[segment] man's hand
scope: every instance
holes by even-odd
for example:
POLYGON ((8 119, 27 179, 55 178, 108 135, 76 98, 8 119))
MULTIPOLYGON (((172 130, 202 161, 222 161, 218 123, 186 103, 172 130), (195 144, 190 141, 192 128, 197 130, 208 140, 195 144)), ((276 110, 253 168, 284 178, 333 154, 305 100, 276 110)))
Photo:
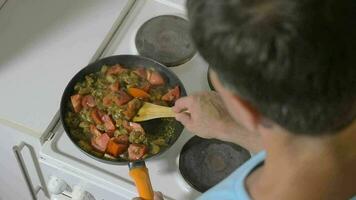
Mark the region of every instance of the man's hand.
POLYGON ((176 120, 180 121, 189 131, 203 138, 214 138, 225 141, 236 143, 242 146, 252 152, 260 151, 263 147, 260 144, 259 134, 249 132, 238 123, 234 121, 227 111, 221 98, 216 92, 205 92, 203 93, 195 94, 187 97, 183 97, 177 100, 172 110, 177 113, 176 115, 176 120))

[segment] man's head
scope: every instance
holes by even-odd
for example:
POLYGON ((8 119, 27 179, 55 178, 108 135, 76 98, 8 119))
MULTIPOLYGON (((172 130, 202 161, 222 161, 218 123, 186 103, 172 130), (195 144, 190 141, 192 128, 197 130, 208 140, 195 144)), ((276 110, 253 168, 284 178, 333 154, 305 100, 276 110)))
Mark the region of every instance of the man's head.
POLYGON ((188 13, 192 26, 192 36, 200 53, 209 63, 224 86, 249 104, 260 113, 291 132, 313 135, 317 135, 336 132, 352 122, 356 114, 356 0, 302 0, 298 1, 292 0, 188 0, 188 13))

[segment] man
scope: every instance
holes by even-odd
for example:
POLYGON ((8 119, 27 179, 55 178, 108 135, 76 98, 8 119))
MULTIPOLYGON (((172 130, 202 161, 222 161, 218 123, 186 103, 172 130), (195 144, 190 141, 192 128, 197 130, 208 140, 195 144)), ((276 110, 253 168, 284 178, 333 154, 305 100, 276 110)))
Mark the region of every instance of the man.
POLYGON ((199 199, 225 199, 288 200, 313 199, 330 200, 349 199, 356 195, 356 15, 356 1, 351 0, 187 0, 188 13, 192 26, 192 36, 197 48, 202 56, 212 67, 211 79, 218 93, 201 93, 179 99, 174 106, 176 117, 188 130, 202 137, 232 141, 252 151, 264 150, 253 157, 223 181, 202 195, 199 199), (189 110, 190 115, 181 110, 189 110))

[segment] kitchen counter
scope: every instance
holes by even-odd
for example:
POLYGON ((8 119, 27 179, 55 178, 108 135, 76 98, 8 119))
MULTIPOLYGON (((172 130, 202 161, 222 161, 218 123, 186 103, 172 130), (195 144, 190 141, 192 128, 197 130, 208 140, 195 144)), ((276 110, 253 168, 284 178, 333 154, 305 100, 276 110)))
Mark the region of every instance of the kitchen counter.
POLYGON ((62 93, 67 83, 79 70, 87 65, 104 47, 111 33, 130 8, 132 1, 128 0, 107 0, 103 1, 89 0, 79 0, 75 1, 67 0, 50 0, 46 1, 36 0, 28 1, 12 0, 5 3, 0 13, 0 89, 1 93, 0 106, 0 123, 20 130, 39 137, 47 128, 58 110, 62 93))

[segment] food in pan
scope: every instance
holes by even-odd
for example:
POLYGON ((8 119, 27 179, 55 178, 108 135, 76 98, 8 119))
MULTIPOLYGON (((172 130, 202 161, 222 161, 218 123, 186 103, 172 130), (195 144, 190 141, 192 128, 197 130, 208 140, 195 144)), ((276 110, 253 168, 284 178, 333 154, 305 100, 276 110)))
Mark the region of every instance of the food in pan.
MULTIPOLYGON (((71 108, 65 117, 65 123, 68 125, 70 134, 77 141, 79 146, 86 151, 97 156, 110 159, 138 160, 159 153, 161 149, 165 147, 171 138, 174 131, 173 127, 168 125, 164 127, 162 133, 149 133, 138 123, 130 122, 145 101, 159 105, 172 106, 180 94, 180 86, 168 87, 165 80, 159 72, 152 69, 148 69, 140 67, 134 68, 126 68, 118 64, 113 66, 103 66, 99 72, 89 74, 85 76, 85 80, 76 83, 73 93, 68 103, 71 108)), ((168 121, 173 119, 162 119, 168 121)))

